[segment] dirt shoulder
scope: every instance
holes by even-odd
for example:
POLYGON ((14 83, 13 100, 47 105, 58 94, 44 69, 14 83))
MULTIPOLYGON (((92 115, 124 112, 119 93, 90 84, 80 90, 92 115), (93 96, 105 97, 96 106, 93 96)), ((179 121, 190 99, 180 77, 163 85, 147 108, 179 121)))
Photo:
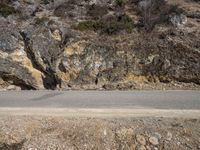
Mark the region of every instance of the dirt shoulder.
POLYGON ((196 150, 200 149, 200 119, 187 119, 165 118, 126 118, 109 118, 105 119, 83 118, 55 117, 12 116, 0 116, 0 150, 47 150, 60 150, 93 149, 98 150, 107 149, 132 150, 136 149, 141 150, 155 150, 159 149, 174 150, 187 150, 191 149, 196 150))
POLYGON ((82 117, 87 118, 114 118, 118 117, 122 118, 126 118, 151 117, 173 118, 189 118, 196 119, 200 118, 200 110, 194 109, 161 109, 141 108, 134 108, 134 109, 130 107, 131 108, 124 108, 118 109, 120 108, 100 108, 96 109, 94 108, 87 109, 89 108, 0 108, 0 116, 27 116, 25 115, 32 116, 39 116, 52 117, 50 116, 59 117, 65 117, 69 118, 74 117, 78 118, 82 117))

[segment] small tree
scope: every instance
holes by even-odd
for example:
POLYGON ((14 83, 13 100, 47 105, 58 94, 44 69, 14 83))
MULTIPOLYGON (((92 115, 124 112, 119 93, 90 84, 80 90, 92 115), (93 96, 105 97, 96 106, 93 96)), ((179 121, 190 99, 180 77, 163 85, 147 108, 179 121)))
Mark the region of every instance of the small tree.
POLYGON ((159 5, 161 1, 164 2, 164 0, 144 0, 140 2, 140 6, 142 10, 142 24, 144 25, 145 29, 149 30, 153 28, 155 21, 154 22, 155 18, 154 20, 154 14, 156 10, 156 8, 157 10, 159 6, 160 7, 159 5))

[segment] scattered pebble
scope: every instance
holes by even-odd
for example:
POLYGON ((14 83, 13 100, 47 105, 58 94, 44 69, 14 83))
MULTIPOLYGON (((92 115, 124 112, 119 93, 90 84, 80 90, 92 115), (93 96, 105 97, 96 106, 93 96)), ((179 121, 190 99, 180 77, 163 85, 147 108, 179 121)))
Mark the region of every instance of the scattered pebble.
POLYGON ((146 150, 151 150, 151 147, 150 146, 146 146, 146 150))
POLYGON ((168 132, 167 131, 167 135, 166 139, 167 141, 171 141, 173 136, 172 133, 168 132))
POLYGON ((149 142, 153 145, 158 145, 159 143, 158 138, 152 136, 152 137, 149 138, 149 142))
POLYGON ((146 141, 144 136, 140 135, 136 135, 137 142, 142 145, 146 145, 146 141))
POLYGON ((145 146, 141 145, 143 146, 139 146, 135 149, 138 150, 146 150, 145 146))
POLYGON ((156 132, 155 134, 154 132, 154 135, 156 138, 161 139, 162 137, 160 133, 156 132))

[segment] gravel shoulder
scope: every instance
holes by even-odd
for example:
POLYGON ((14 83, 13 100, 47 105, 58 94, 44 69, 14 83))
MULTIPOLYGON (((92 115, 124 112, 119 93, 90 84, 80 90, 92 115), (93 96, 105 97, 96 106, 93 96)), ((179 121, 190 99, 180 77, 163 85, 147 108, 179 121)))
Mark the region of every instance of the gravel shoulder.
POLYGON ((78 117, 74 118, 64 117, 49 117, 45 116, 41 117, 37 116, 0 116, 0 150, 47 150, 72 150, 81 149, 88 150, 92 149, 99 150, 105 149, 120 150, 124 149, 125 150, 157 150, 161 149, 170 150, 200 150, 200 119, 155 118, 150 117, 126 118, 110 118, 102 119, 104 118, 78 117))
POLYGON ((161 109, 141 108, 129 108, 123 109, 115 108, 117 109, 107 108, 100 108, 98 109, 92 108, 45 108, 0 108, 0 116, 22 116, 26 115, 31 116, 41 116, 52 117, 50 116, 59 117, 64 117, 69 118, 74 117, 78 118, 83 117, 88 118, 86 117, 101 118, 113 118, 117 117, 124 118, 130 117, 134 118, 141 117, 152 117, 173 118, 191 118, 196 119, 200 118, 200 110, 194 109, 185 110, 183 109, 161 109))

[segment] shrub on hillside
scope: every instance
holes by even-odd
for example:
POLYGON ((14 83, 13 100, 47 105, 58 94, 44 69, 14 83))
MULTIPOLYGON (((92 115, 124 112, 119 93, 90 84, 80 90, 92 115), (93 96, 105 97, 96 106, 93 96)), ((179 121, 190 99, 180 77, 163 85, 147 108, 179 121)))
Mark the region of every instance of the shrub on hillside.
POLYGON ((6 17, 14 13, 16 13, 16 12, 15 8, 7 4, 3 3, 1 3, 0 6, 0 15, 3 15, 1 16, 6 17))
POLYGON ((80 22, 78 25, 74 26, 75 29, 82 31, 87 30, 100 31, 102 33, 110 35, 118 33, 120 31, 124 30, 128 32, 132 31, 133 26, 133 22, 131 18, 128 15, 124 14, 120 14, 122 15, 111 17, 113 18, 106 19, 92 20, 80 22))
POLYGON ((139 2, 139 5, 138 14, 141 16, 140 25, 144 26, 147 31, 152 30, 156 24, 165 23, 168 21, 171 14, 175 14, 179 15, 184 12, 182 11, 184 10, 180 9, 177 5, 172 5, 168 4, 165 0, 143 0, 139 2))
POLYGON ((127 0, 116 0, 116 5, 120 7, 122 7, 129 1, 127 0))
POLYGON ((120 31, 124 30, 128 32, 131 32, 134 25, 132 20, 129 16, 125 14, 121 14, 121 15, 114 17, 113 19, 107 20, 104 21, 104 25, 102 29, 102 32, 105 33, 110 34, 108 35, 114 34, 120 31))
POLYGON ((107 14, 108 12, 108 8, 106 6, 92 5, 88 7, 87 14, 93 18, 94 19, 98 19, 107 14))
POLYGON ((41 3, 46 5, 52 2, 54 2, 54 0, 41 0, 41 3))

